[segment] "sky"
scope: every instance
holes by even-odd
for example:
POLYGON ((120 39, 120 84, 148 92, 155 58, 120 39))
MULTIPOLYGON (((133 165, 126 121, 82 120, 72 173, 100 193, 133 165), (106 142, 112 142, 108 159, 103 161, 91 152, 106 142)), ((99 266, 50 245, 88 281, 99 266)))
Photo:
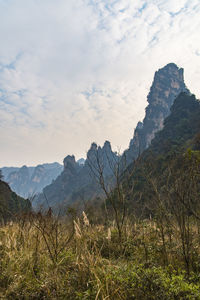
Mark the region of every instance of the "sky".
POLYGON ((0 167, 9 166, 36 165, 42 163, 57 161, 61 163, 65 156, 74 154, 77 159, 84 157, 92 142, 102 145, 105 140, 109 140, 114 150, 122 151, 127 148, 136 126, 137 122, 143 119, 147 102, 147 97, 155 71, 169 63, 173 62, 184 69, 185 84, 200 99, 200 0, 118 0, 42 0, 0 0, 0 167))

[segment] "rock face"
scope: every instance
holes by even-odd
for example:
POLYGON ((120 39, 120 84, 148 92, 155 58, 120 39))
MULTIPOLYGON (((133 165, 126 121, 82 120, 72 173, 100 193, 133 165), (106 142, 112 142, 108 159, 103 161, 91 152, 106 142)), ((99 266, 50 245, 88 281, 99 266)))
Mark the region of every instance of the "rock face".
POLYGON ((75 201, 93 199, 102 195, 102 190, 98 183, 99 171, 102 171, 104 178, 108 178, 113 172, 111 165, 113 165, 117 158, 116 154, 112 151, 111 147, 110 142, 106 141, 103 147, 97 146, 97 143, 92 143, 90 148, 87 153, 87 158, 84 164, 79 164, 81 163, 75 161, 75 157, 69 155, 63 160, 64 165, 64 169, 62 173, 58 176, 54 182, 43 189, 43 191, 36 200, 35 206, 41 205, 45 206, 48 205, 54 207, 65 206, 75 201))
POLYGON ((148 105, 146 108, 146 113, 143 122, 139 122, 134 132, 133 138, 130 142, 129 149, 124 153, 124 157, 126 157, 127 164, 131 163, 140 154, 150 145, 152 140, 154 137, 156 132, 160 131, 163 127, 164 120, 170 113, 170 109, 175 99, 181 92, 185 92, 189 93, 189 91, 184 83, 183 70, 182 68, 178 68, 175 63, 170 63, 156 72, 154 78, 150 91, 147 97, 148 105))
POLYGON ((69 154, 67 157, 66 156, 63 162, 64 166, 64 170, 70 169, 72 170, 76 167, 76 163, 74 155, 70 156, 69 154))
POLYGON ((29 170, 27 166, 23 166, 17 171, 11 173, 6 180, 10 185, 13 190, 14 191, 19 195, 26 198, 29 196, 24 193, 26 191, 27 191, 29 183, 29 170))
POLYGON ((5 181, 9 184, 13 191, 22 197, 26 198, 31 197, 38 193, 40 193, 45 186, 49 184, 62 172, 63 168, 60 164, 56 163, 48 164, 39 165, 35 167, 30 167, 24 166, 20 168, 10 168, 6 167, 2 168, 2 172, 5 181))

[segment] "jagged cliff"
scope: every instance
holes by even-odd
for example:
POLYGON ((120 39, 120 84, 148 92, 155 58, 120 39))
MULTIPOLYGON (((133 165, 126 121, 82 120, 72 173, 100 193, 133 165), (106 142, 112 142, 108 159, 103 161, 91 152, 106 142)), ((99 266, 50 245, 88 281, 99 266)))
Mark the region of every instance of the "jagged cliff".
POLYGON ((20 168, 6 167, 2 168, 2 172, 5 181, 9 184, 13 191, 22 197, 26 198, 31 197, 36 194, 41 192, 44 187, 49 184, 62 172, 63 168, 60 164, 56 163, 46 164, 39 165, 35 167, 30 167, 24 166, 20 168))
POLYGON ((170 109, 176 97, 182 92, 190 93, 184 82, 183 70, 182 68, 178 68, 176 64, 170 63, 156 72, 154 78, 150 91, 147 97, 148 105, 146 108, 146 113, 143 122, 138 122, 136 129, 135 128, 133 139, 131 139, 129 147, 124 153, 123 157, 126 157, 127 163, 128 164, 130 163, 150 145, 152 140, 157 132, 163 128, 164 119, 170 114, 170 109))
POLYGON ((98 172, 101 168, 103 171, 103 176, 107 178, 111 175, 113 171, 111 167, 118 156, 112 151, 111 147, 110 142, 106 141, 102 147, 96 145, 96 143, 92 143, 90 148, 87 153, 87 158, 84 164, 80 164, 75 161, 75 157, 69 155, 63 160, 64 165, 64 169, 62 173, 51 184, 47 186, 43 189, 43 193, 37 197, 34 205, 36 206, 40 205, 53 207, 66 205, 75 201, 85 201, 93 199, 102 196, 103 192, 98 182, 98 172))

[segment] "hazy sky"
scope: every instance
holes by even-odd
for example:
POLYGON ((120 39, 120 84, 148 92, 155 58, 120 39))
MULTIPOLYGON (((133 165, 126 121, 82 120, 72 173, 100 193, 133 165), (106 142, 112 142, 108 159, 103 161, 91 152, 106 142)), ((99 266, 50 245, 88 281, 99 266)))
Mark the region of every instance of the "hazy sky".
POLYGON ((144 118, 144 109, 147 104, 146 97, 153 79, 154 72, 169 62, 173 62, 184 68, 185 81, 189 89, 200 98, 200 0, 192 0, 90 0, 0 0, 0 166, 19 166, 24 164, 33 165, 40 163, 57 161, 61 162, 66 155, 75 154, 76 158, 84 157, 92 141, 102 144, 106 140, 110 140, 114 149, 118 147, 122 150, 127 148, 137 122, 144 118))

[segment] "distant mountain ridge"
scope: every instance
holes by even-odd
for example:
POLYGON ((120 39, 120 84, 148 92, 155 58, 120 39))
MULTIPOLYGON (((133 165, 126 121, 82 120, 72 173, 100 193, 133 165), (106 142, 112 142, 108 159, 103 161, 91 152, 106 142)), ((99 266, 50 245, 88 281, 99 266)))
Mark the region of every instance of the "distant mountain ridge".
POLYGON ((63 170, 63 166, 56 162, 54 163, 44 164, 33 167, 22 166, 21 168, 9 167, 3 167, 1 170, 5 181, 9 184, 13 191, 22 197, 27 198, 32 197, 36 194, 40 193, 46 185, 50 184, 63 170))

